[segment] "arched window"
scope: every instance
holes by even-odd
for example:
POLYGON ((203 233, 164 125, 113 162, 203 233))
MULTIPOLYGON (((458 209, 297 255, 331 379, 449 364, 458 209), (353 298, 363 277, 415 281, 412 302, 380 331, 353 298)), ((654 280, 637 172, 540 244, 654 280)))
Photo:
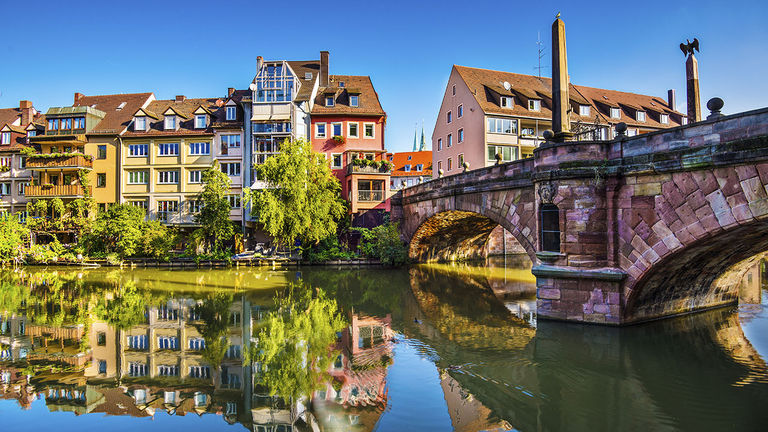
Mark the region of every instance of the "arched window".
POLYGON ((540 208, 540 223, 541 245, 542 251, 551 252, 560 252, 560 237, 559 214, 559 210, 557 206, 553 204, 542 204, 540 208))

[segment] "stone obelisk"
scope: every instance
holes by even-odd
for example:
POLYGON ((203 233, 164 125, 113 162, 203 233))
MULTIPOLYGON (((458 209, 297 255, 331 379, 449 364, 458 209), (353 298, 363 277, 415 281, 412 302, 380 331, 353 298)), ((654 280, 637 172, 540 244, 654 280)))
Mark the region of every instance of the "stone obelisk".
POLYGON ((568 140, 573 137, 570 128, 570 122, 568 113, 570 104, 569 95, 569 80, 568 76, 565 28, 564 22, 560 19, 558 12, 558 16, 552 25, 552 99, 553 103, 552 114, 552 129, 554 133, 554 141, 562 142, 568 140))
POLYGON ((697 122, 701 121, 701 112, 699 86, 698 63, 693 53, 691 52, 686 61, 687 93, 687 113, 689 123, 697 122))

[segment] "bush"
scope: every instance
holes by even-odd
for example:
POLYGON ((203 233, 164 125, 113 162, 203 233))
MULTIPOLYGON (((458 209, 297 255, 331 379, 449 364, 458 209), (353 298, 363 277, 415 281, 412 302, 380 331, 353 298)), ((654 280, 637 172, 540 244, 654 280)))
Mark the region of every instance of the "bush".
POLYGON ((357 258, 356 254, 348 249, 345 245, 341 244, 336 236, 332 236, 321 241, 316 245, 302 249, 302 259, 310 263, 319 263, 336 260, 348 260, 357 258))
POLYGON ((142 235, 140 241, 142 255, 148 257, 159 259, 167 260, 176 240, 177 235, 175 231, 168 228, 158 221, 146 221, 143 226, 142 235))
POLYGON ((352 228, 361 233, 361 241, 359 247, 363 255, 370 258, 377 259, 382 263, 396 266, 405 264, 408 260, 406 244, 400 239, 399 224, 388 222, 372 229, 360 228, 352 228))
POLYGON ((18 260, 23 258, 25 251, 25 247, 29 242, 30 231, 26 226, 19 223, 15 217, 9 216, 4 218, 0 219, 0 263, 7 263, 18 260))

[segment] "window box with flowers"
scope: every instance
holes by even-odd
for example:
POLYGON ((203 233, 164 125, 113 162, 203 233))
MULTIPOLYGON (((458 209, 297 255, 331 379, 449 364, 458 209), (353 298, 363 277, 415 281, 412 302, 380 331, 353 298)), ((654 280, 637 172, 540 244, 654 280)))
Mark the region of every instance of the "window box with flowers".
POLYGON ((345 142, 346 142, 344 137, 339 135, 336 135, 331 138, 338 144, 345 144, 345 142))

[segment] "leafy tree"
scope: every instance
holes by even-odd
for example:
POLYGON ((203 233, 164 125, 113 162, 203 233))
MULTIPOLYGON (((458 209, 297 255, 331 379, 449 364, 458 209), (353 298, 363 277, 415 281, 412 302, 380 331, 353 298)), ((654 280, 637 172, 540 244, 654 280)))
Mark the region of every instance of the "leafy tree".
POLYGON ((143 223, 142 234, 140 240, 141 251, 144 256, 161 259, 166 258, 176 242, 177 237, 176 232, 170 229, 158 221, 146 221, 143 223))
POLYGON ((258 177, 270 186, 264 189, 246 191, 245 202, 251 204, 252 214, 260 223, 267 233, 281 242, 292 244, 298 239, 306 243, 316 243, 323 239, 336 234, 338 221, 345 215, 345 208, 340 195, 341 188, 337 178, 332 173, 324 154, 312 152, 310 143, 302 139, 293 141, 287 140, 281 145, 279 154, 267 159, 265 163, 255 167, 258 177))
POLYGON ((362 253, 366 256, 377 259, 385 264, 394 265, 401 265, 406 263, 408 258, 406 244, 401 240, 398 223, 388 222, 372 229, 360 228, 354 228, 361 233, 361 241, 360 248, 362 253))
POLYGON ((231 182, 228 176, 219 169, 218 161, 214 161, 214 165, 202 173, 203 189, 199 197, 202 207, 199 213, 195 215, 195 221, 202 225, 197 231, 197 237, 205 240, 208 251, 219 251, 225 241, 231 239, 234 233, 234 228, 229 216, 231 208, 227 196, 231 182))
POLYGON ((25 254, 25 246, 29 244, 30 231, 26 226, 19 223, 15 217, 7 216, 0 219, 0 263, 4 264, 22 259, 25 254))
POLYGON ((145 216, 144 209, 128 204, 118 204, 110 207, 106 212, 100 212, 92 225, 90 232, 85 235, 84 243, 91 252, 116 253, 121 257, 134 255, 139 250, 145 216))
POLYGON ((148 296, 147 292, 143 292, 137 288, 135 281, 125 281, 109 300, 104 299, 96 305, 95 312, 97 317, 117 329, 125 330, 135 326, 145 321, 145 312, 148 300, 148 296))
POLYGON ((296 398, 309 395, 328 379, 328 369, 337 355, 332 349, 337 337, 336 333, 342 330, 347 324, 339 311, 335 300, 326 297, 323 291, 319 289, 315 292, 311 287, 300 282, 290 284, 285 292, 275 298, 277 309, 268 314, 256 334, 258 342, 252 346, 249 358, 260 363, 263 371, 258 378, 271 394, 287 399, 296 398))
POLYGON ((225 293, 216 293, 204 300, 202 305, 198 306, 198 310, 202 324, 196 326, 198 330, 205 340, 205 346, 201 353, 202 357, 213 367, 216 379, 220 369, 221 363, 229 347, 228 332, 229 309, 233 302, 233 295, 225 293))

